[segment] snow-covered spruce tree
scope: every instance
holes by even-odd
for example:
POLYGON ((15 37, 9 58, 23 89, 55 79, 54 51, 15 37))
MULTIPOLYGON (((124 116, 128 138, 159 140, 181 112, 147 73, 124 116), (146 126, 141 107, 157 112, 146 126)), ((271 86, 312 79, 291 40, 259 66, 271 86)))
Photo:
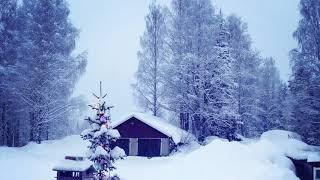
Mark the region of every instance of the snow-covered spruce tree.
POLYGON ((298 41, 299 46, 291 51, 292 75, 291 79, 289 83, 290 90, 294 100, 295 100, 293 108, 293 117, 295 120, 295 130, 304 137, 307 142, 312 144, 319 145, 320 143, 320 76, 320 28, 319 24, 320 20, 320 4, 319 0, 301 0, 299 8, 300 8, 301 19, 297 29, 292 36, 298 41))
POLYGON ((247 28, 247 24, 242 22, 240 18, 234 15, 230 15, 232 16, 227 17, 227 26, 230 33, 230 48, 231 55, 234 59, 234 74, 235 80, 237 84, 236 92, 237 106, 238 104, 237 110, 239 115, 239 119, 242 123, 239 128, 239 133, 247 137, 257 136, 258 132, 256 128, 260 122, 257 113, 259 112, 257 104, 258 102, 258 92, 259 70, 259 66, 261 62, 261 58, 259 57, 258 53, 253 51, 251 45, 251 39, 248 33, 247 28))
POLYGON ((18 24, 17 8, 18 10, 17 1, 15 0, 2 0, 0 3, 0 145, 15 146, 21 145, 19 139, 21 137, 19 132, 20 130, 19 124, 21 119, 25 119, 21 114, 27 116, 27 114, 23 114, 23 112, 26 108, 22 101, 16 94, 16 89, 22 85, 17 79, 21 77, 21 73, 17 72, 17 65, 18 53, 19 49, 18 24), (17 104, 19 104, 20 108, 16 108, 17 104))
POLYGON ((116 141, 120 136, 119 132, 115 129, 112 129, 111 122, 110 113, 110 109, 114 106, 107 106, 105 101, 102 99, 107 95, 102 95, 101 90, 101 81, 100 84, 100 95, 98 96, 94 94, 94 96, 98 99, 98 103, 94 105, 89 105, 92 109, 96 111, 96 115, 94 118, 88 117, 87 120, 92 128, 84 130, 81 134, 81 136, 84 140, 88 140, 91 144, 87 147, 89 148, 88 154, 88 158, 93 161, 96 172, 95 176, 97 180, 101 180, 114 179, 116 180, 120 178, 117 176, 113 176, 111 173, 115 168, 113 164, 116 159, 121 158, 125 155, 124 150, 114 145, 116 141))
POLYGON ((75 47, 78 34, 78 30, 74 27, 69 18, 70 11, 66 0, 22 0, 19 10, 19 27, 21 40, 20 47, 20 62, 23 67, 20 71, 29 82, 19 88, 20 92, 19 95, 26 103, 29 110, 27 117, 29 121, 26 125, 30 131, 30 141, 35 141, 39 143, 44 139, 51 139, 63 136, 67 134, 71 111, 73 105, 70 101, 74 88, 75 84, 85 69, 86 65, 86 54, 81 54, 74 57, 73 51, 75 47))
POLYGON ((214 9, 209 0, 199 0, 195 1, 191 0, 176 0, 172 1, 170 26, 168 35, 169 37, 169 44, 171 55, 168 63, 165 67, 166 75, 165 81, 166 93, 166 102, 169 108, 176 113, 179 118, 181 127, 197 136, 200 140, 204 135, 205 122, 209 113, 207 113, 207 108, 208 104, 205 97, 207 94, 207 83, 210 82, 210 73, 213 72, 209 70, 213 54, 212 47, 215 41, 214 36, 214 9))
POLYGON ((192 109, 188 95, 188 89, 189 85, 188 78, 189 67, 191 59, 190 56, 187 56, 188 52, 187 47, 188 42, 190 42, 190 36, 187 36, 188 32, 187 33, 188 29, 194 29, 187 27, 191 24, 190 19, 192 13, 190 9, 191 4, 191 0, 173 0, 171 3, 171 8, 170 10, 171 18, 168 25, 169 47, 170 47, 169 52, 170 52, 169 63, 165 67, 165 77, 164 82, 166 89, 165 100, 167 107, 177 115, 179 119, 180 127, 185 130, 192 132, 194 132, 193 125, 190 114, 192 113, 192 109))
POLYGON ((285 82, 281 82, 281 84, 279 85, 277 102, 279 106, 280 110, 279 118, 280 126, 279 124, 279 129, 289 130, 290 131, 294 131, 293 114, 292 107, 293 109, 294 100, 291 93, 287 83, 285 82))
POLYGON ((210 0, 172 0, 171 14, 168 26, 168 36, 170 51, 169 63, 165 67, 166 77, 164 81, 166 89, 166 102, 170 110, 174 111, 179 118, 181 128, 187 130, 195 135, 200 140, 211 135, 216 135, 234 140, 237 118, 237 114, 235 96, 235 84, 233 74, 233 58, 230 52, 231 48, 229 43, 230 39, 230 34, 227 29, 224 17, 216 14, 210 0))
POLYGON ((259 82, 259 90, 258 105, 259 111, 258 115, 261 121, 259 129, 260 129, 260 133, 273 129, 279 129, 281 125, 281 110, 279 102, 280 90, 281 82, 278 70, 275 65, 275 61, 271 58, 264 59, 264 61, 260 69, 259 82))
POLYGON ((151 111, 154 116, 160 116, 160 102, 163 95, 162 94, 163 83, 162 78, 162 67, 166 57, 167 52, 165 40, 166 36, 165 13, 165 9, 158 5, 153 2, 149 7, 149 14, 145 17, 146 23, 146 29, 143 35, 140 40, 141 50, 138 51, 138 55, 139 63, 138 70, 136 73, 137 82, 133 85, 138 102, 141 107, 146 110, 151 111))
POLYGON ((226 26, 225 20, 221 12, 220 13, 217 18, 218 24, 216 45, 214 46, 215 54, 212 64, 216 67, 210 70, 214 72, 212 75, 212 78, 210 84, 212 87, 210 88, 211 92, 208 97, 211 104, 209 108, 211 109, 210 113, 211 117, 208 127, 211 135, 216 135, 232 140, 236 140, 236 133, 239 115, 237 110, 236 89, 236 84, 234 76, 233 66, 234 60, 231 55, 230 40, 230 34, 226 26))

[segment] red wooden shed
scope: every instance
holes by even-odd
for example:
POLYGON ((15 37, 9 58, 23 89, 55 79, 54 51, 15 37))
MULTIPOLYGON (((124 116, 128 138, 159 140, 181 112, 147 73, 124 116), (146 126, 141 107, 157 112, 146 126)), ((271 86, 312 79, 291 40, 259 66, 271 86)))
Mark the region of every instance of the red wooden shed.
POLYGON ((190 138, 194 138, 190 134, 183 130, 169 123, 162 119, 153 116, 140 113, 132 113, 116 122, 113 126, 113 128, 118 130, 121 136, 121 138, 117 140, 117 146, 118 146, 125 150, 127 156, 141 156, 150 157, 161 156, 165 156, 169 155, 172 150, 179 144, 183 144, 190 140, 190 138))

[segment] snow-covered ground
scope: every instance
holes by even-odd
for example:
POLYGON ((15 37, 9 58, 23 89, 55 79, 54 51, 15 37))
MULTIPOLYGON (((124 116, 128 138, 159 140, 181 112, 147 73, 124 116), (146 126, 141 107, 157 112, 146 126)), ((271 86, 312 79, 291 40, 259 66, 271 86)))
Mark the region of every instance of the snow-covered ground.
POLYGON ((87 144, 78 136, 70 136, 61 140, 49 141, 45 141, 41 144, 31 143, 25 146, 20 148, 16 148, 0 147, 0 180, 53 180, 56 175, 52 170, 56 163, 63 159, 65 155, 80 155, 85 153, 87 144))
MULTIPOLYGON (((290 160, 285 156, 288 155, 303 158, 308 156, 305 150, 309 150, 313 148, 302 142, 292 138, 298 138, 295 136, 282 131, 275 131, 264 134, 259 140, 254 140, 242 142, 229 142, 216 138, 211 138, 206 146, 201 146, 194 143, 187 147, 182 148, 171 156, 147 159, 142 157, 127 157, 123 160, 119 160, 116 164, 117 168, 117 174, 124 180, 171 180, 181 179, 188 180, 201 179, 210 180, 214 179, 233 180, 293 180, 298 179, 294 173, 294 169, 290 160)), ((39 145, 31 143, 24 147, 20 148, 14 148, 0 147, 0 179, 21 180, 53 180, 56 173, 52 171, 52 167, 57 163, 66 155, 80 155, 85 153, 87 143, 78 136, 70 136, 61 140, 51 141, 46 141, 39 145)))

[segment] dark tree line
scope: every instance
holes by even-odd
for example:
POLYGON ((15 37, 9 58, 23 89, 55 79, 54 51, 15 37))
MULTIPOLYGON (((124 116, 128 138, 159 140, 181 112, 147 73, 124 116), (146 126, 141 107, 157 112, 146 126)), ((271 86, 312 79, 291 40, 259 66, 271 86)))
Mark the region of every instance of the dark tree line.
POLYGON ((68 5, 65 0, 23 0, 21 3, 16 0, 4 0, 0 2, 0 106, 0 145, 15 146, 20 146, 25 144, 30 141, 35 141, 39 143, 43 140, 56 138, 70 133, 74 130, 73 125, 71 120, 73 113, 82 104, 81 100, 71 97, 75 84, 85 69, 87 60, 85 53, 77 55, 71 54, 75 47, 78 34, 78 30, 70 23, 68 5))
POLYGON ((135 93, 141 107, 152 112, 156 116, 161 116, 164 111, 179 122, 180 127, 192 133, 201 140, 208 136, 215 135, 234 140, 238 134, 248 137, 257 137, 266 130, 281 129, 295 131, 303 136, 308 143, 320 144, 320 49, 320 2, 316 0, 301 0, 300 7, 302 18, 294 35, 300 46, 291 52, 292 62, 292 76, 288 83, 281 80, 273 58, 269 57, 265 58, 252 48, 252 42, 247 30, 247 24, 235 15, 225 17, 222 12, 215 9, 210 0, 173 0, 169 8, 152 3, 149 8, 149 12, 146 18, 146 28, 144 33, 141 37, 141 46, 138 53, 139 65, 134 86, 135 93))

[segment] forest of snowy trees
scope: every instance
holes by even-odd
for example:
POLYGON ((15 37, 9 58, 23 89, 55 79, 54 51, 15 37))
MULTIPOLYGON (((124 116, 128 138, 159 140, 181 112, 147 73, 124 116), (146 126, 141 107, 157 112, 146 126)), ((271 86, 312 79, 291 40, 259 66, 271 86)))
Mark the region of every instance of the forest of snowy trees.
POLYGON ((265 131, 273 129, 282 129, 294 131, 302 135, 307 143, 320 144, 320 20, 320 2, 316 0, 301 0, 299 7, 302 16, 297 29, 293 35, 298 42, 299 46, 290 52, 291 58, 292 74, 288 82, 281 80, 273 57, 263 57, 252 46, 252 42, 248 33, 247 24, 235 15, 225 16, 222 11, 215 8, 210 0, 172 0, 170 8, 153 3, 149 7, 149 11, 146 17, 146 28, 144 33, 141 37, 141 45, 138 53, 139 65, 136 75, 136 81, 134 85, 135 95, 141 107, 157 116, 167 114, 178 119, 180 127, 192 133, 200 140, 208 136, 214 135, 232 140, 237 139, 237 133, 246 137, 256 137, 265 131))
MULTIPOLYGON (((138 53, 139 66, 136 75, 136 81, 133 86, 135 94, 141 107, 156 116, 169 116, 179 122, 180 127, 192 133, 201 141, 206 137, 214 135, 236 141, 239 135, 247 137, 257 137, 263 132, 273 129, 283 129, 293 131, 303 136, 305 141, 311 144, 320 144, 320 10, 320 0, 300 0, 299 8, 301 16, 298 26, 293 35, 298 43, 297 47, 289 52, 291 60, 291 75, 288 81, 281 79, 273 57, 264 57, 253 47, 246 23, 236 15, 227 16, 214 6, 214 0, 172 0, 169 7, 152 2, 145 20, 145 30, 141 37, 138 53)), ((86 106, 83 99, 72 96, 76 83, 84 72, 87 64, 87 53, 74 53, 79 33, 69 19, 70 10, 66 0, 0 0, 0 146, 21 146, 31 141, 40 142, 47 139, 54 139, 77 131, 78 127, 74 120, 74 115, 86 106)))
POLYGON ((72 133, 75 127, 71 120, 73 113, 83 105, 82 101, 78 98, 71 98, 74 87, 81 74, 85 71, 87 61, 85 53, 75 55, 72 51, 74 50, 78 34, 78 30, 73 26, 69 19, 69 9, 65 0, 25 0, 21 1, 13 0, 1 0, 0 3, 0 145, 15 146, 20 146, 25 144, 30 141, 35 141, 39 143, 45 139, 52 139, 72 133))

